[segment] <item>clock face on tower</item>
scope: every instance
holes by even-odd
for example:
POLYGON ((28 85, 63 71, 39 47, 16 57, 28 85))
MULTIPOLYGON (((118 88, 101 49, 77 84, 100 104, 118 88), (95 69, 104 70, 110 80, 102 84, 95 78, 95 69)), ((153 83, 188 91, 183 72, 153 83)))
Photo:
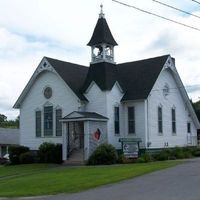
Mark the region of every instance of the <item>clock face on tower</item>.
POLYGON ((52 97, 52 88, 50 87, 46 87, 44 90, 44 96, 47 100, 48 99, 52 97))

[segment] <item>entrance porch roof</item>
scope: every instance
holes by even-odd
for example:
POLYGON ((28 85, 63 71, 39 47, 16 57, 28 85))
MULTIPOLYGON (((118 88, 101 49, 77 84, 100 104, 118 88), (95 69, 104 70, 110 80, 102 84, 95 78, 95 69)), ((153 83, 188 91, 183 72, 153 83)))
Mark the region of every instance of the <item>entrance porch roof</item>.
POLYGON ((107 121, 108 119, 108 118, 104 116, 94 112, 83 112, 73 111, 73 112, 69 114, 60 120, 60 121, 64 122, 77 121, 107 121))

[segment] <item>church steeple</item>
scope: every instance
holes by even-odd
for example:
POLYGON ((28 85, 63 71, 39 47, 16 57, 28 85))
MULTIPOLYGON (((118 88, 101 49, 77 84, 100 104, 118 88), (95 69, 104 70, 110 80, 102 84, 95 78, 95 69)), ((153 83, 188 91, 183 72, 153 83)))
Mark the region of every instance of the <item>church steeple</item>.
POLYGON ((103 8, 103 4, 100 5, 101 8, 99 16, 99 18, 104 18, 103 8))
POLYGON ((113 37, 105 18, 105 16, 103 12, 103 6, 101 3, 101 12, 100 10, 99 18, 96 25, 92 36, 88 44, 86 45, 91 46, 91 63, 106 62, 116 63, 114 61, 114 46, 118 45, 113 37))

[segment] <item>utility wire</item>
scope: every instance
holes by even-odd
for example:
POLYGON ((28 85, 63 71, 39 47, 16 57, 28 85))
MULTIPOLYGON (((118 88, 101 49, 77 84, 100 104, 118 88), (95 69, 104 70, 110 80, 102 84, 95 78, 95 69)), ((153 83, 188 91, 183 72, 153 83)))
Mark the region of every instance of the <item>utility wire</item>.
POLYGON ((132 5, 127 4, 117 0, 112 0, 112 1, 125 6, 132 8, 147 14, 152 15, 165 20, 178 24, 191 29, 195 30, 200 32, 200 29, 193 26, 188 25, 174 20, 172 19, 170 19, 166 17, 162 16, 152 12, 139 8, 132 5))
POLYGON ((175 7, 168 4, 166 4, 162 2, 155 0, 151 0, 157 3, 170 8, 176 10, 185 14, 187 14, 200 19, 200 16, 193 14, 189 12, 183 10, 175 7))
POLYGON ((195 0, 190 0, 198 4, 200 4, 200 2, 199 2, 195 0))

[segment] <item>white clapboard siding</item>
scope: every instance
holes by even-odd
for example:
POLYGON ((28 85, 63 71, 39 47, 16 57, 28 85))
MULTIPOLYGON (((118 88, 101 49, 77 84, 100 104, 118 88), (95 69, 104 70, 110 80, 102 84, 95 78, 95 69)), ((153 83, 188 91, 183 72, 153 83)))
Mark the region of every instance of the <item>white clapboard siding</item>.
MULTIPOLYGON (((39 75, 29 91, 20 108, 20 144, 30 147, 32 149, 37 149, 40 144, 44 142, 49 142, 62 143, 62 137, 56 137, 54 129, 54 137, 47 137, 37 138, 35 135, 35 111, 39 109, 43 112, 43 106, 46 104, 52 104, 54 108, 54 113, 56 107, 62 107, 63 117, 73 111, 77 110, 80 105, 76 96, 72 91, 60 77, 56 74, 48 71, 44 71, 39 75), (43 94, 43 91, 46 86, 50 86, 52 88, 53 94, 50 99, 46 99, 43 94)), ((55 129, 55 122, 54 127, 55 129)))
POLYGON ((148 120, 149 130, 147 134, 149 134, 149 142, 151 142, 150 148, 163 148, 165 143, 168 143, 168 147, 183 146, 187 146, 187 122, 191 122, 191 127, 192 135, 196 137, 196 131, 195 127, 183 98, 182 97, 176 82, 170 70, 164 69, 160 74, 148 98, 148 120), (163 116, 163 134, 158 134, 158 106, 162 106, 163 116), (176 134, 172 134, 172 124, 171 109, 174 107, 176 111, 176 134), (163 94, 163 89, 166 83, 167 83, 170 89, 169 95, 165 96, 163 94))

